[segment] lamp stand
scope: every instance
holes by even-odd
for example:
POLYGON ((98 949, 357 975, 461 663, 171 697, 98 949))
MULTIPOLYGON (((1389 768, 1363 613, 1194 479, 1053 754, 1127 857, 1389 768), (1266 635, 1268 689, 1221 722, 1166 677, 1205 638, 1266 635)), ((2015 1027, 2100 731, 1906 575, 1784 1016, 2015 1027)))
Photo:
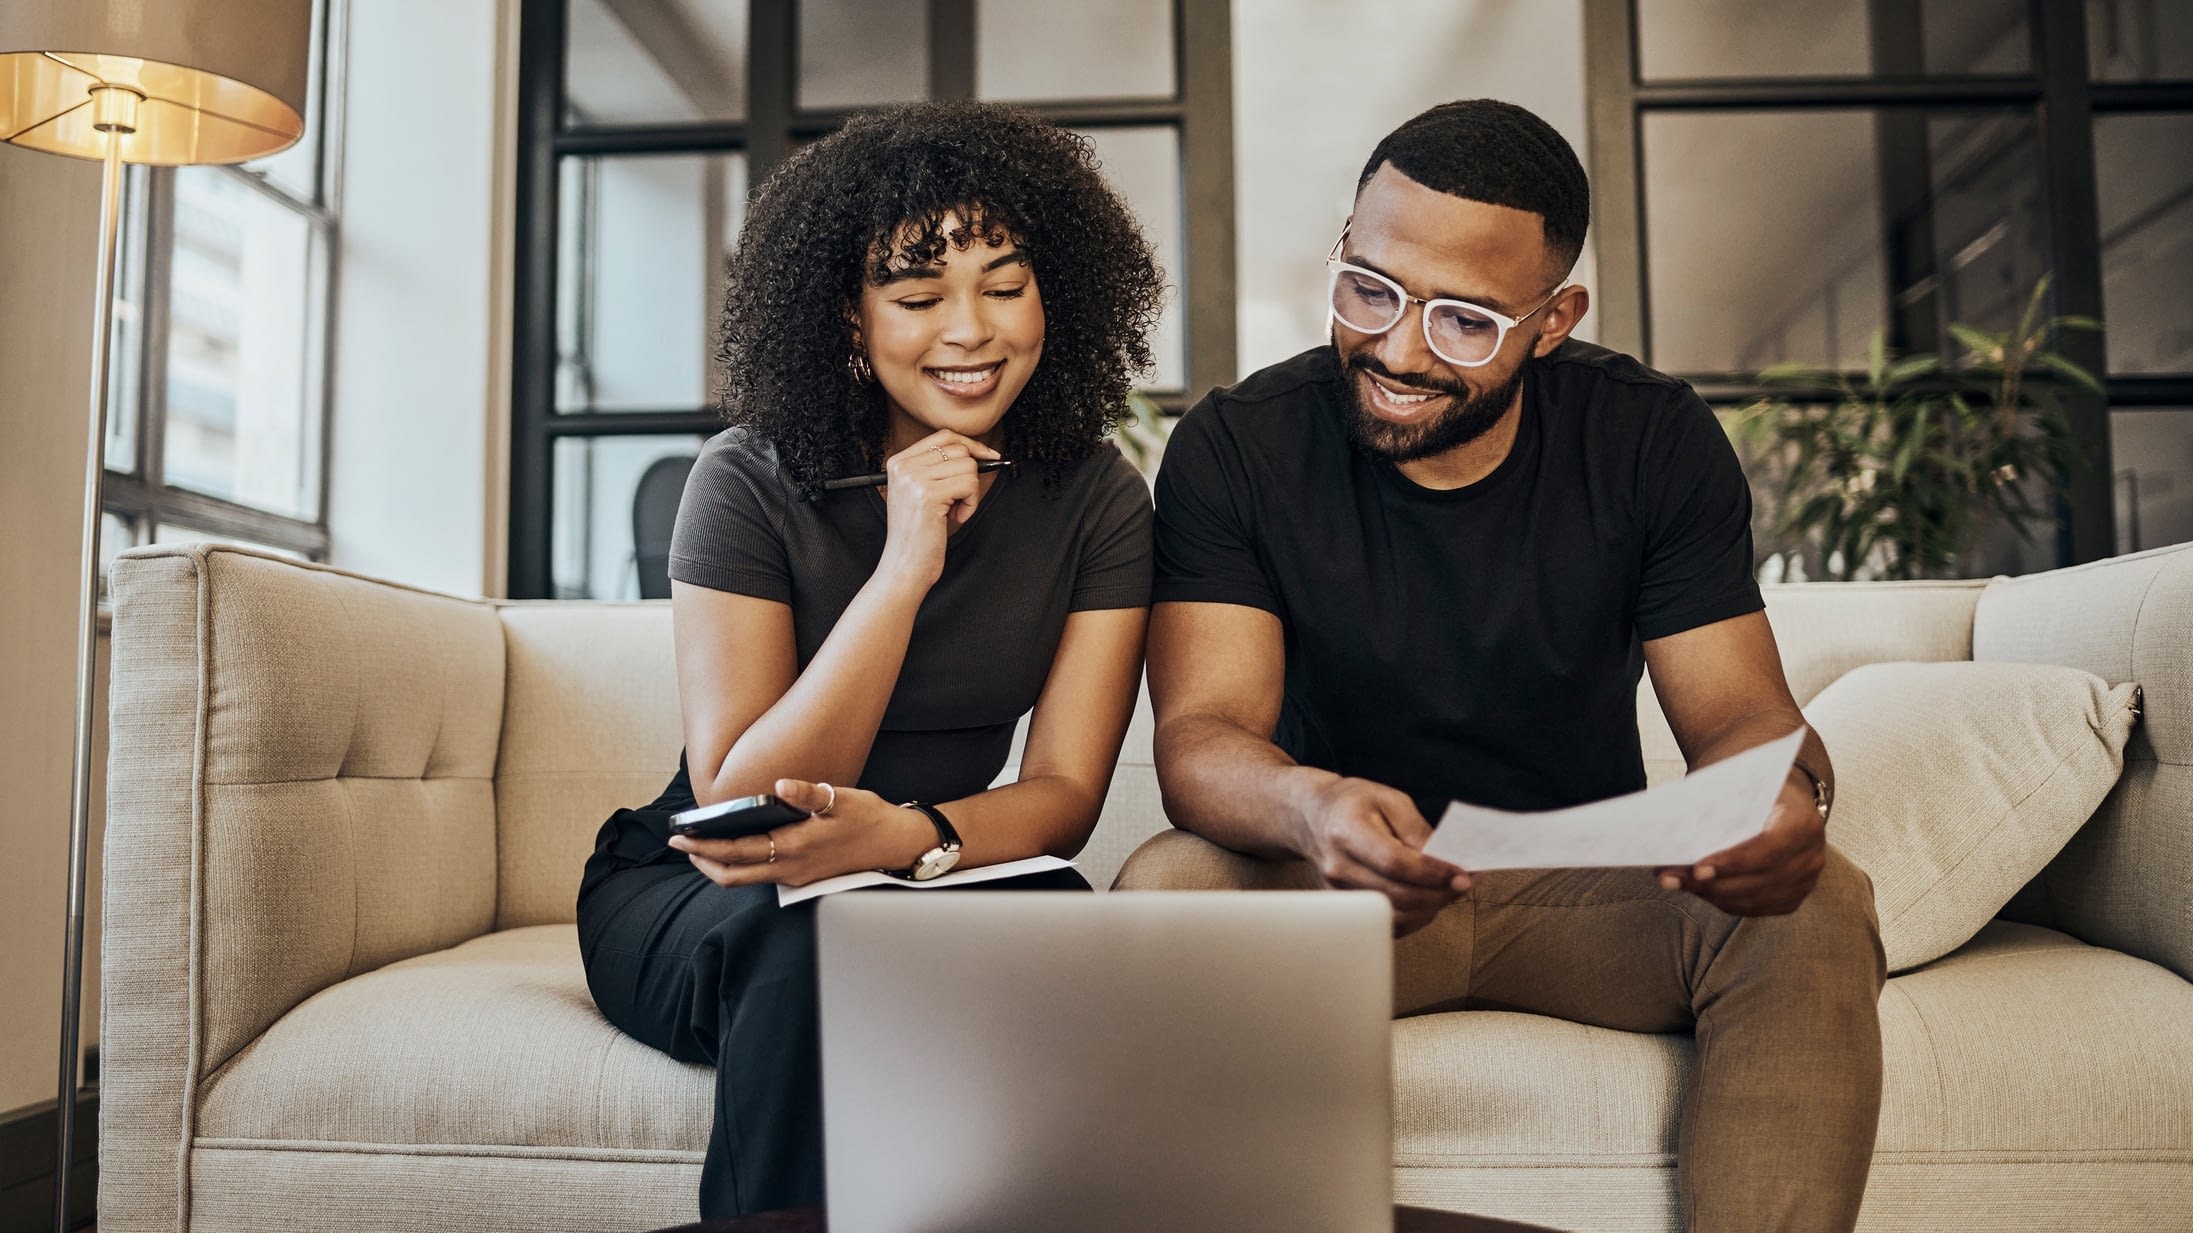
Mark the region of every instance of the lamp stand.
POLYGON ((106 133, 86 471, 78 624, 78 660, 66 933, 64 944, 54 1230, 68 1233, 76 1102, 79 1086, 82 975, 95 705, 97 620, 105 438, 110 394, 110 352, 117 255, 122 162, 122 135, 135 131, 137 108, 144 96, 126 88, 102 85, 91 90, 99 130, 106 133))

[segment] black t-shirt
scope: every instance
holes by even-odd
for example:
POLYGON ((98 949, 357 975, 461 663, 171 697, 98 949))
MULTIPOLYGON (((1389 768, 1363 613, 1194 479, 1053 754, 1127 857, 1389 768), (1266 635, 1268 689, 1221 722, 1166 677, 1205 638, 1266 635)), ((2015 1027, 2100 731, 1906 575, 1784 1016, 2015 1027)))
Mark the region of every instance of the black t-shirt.
POLYGON ((1607 350, 1571 340, 1527 370, 1519 429, 1509 456, 1486 478, 1458 490, 1428 490, 1349 445, 1344 381, 1333 350, 1322 346, 1209 395, 1178 424, 1157 483, 1157 600, 1249 605, 1276 613, 1284 627, 1286 694, 1274 741, 1297 761, 1403 789, 1434 823, 1450 799, 1517 811, 1556 808, 1635 791, 1645 784, 1634 706, 1647 641, 1763 608, 1753 573, 1749 486, 1713 414, 1687 385, 1607 350))
MULTIPOLYGON (((944 570, 918 609, 906 656, 857 785, 892 800, 948 801, 985 789, 1003 767, 1018 718, 1035 705, 1071 611, 1145 606, 1152 579, 1149 488, 1117 450, 1106 448, 1069 470, 1053 492, 1036 476, 1001 472, 976 514, 948 540, 944 570)), ((669 572, 678 581, 789 604, 792 609, 798 664, 803 671, 882 557, 888 510, 877 490, 849 490, 809 503, 778 467, 773 447, 734 428, 709 440, 690 473, 674 529, 669 572)), ((620 867, 686 862, 686 854, 666 846, 668 816, 696 804, 683 752, 676 773, 657 799, 641 809, 619 809, 603 824, 581 882, 582 901, 620 867)))
MULTIPOLYGON (((857 786, 895 800, 947 801, 982 791, 1004 766, 1017 720, 1032 708, 1047 678, 1069 612, 1147 605, 1151 578, 1150 497, 1147 485, 1118 451, 1104 447, 1067 472, 1056 490, 1047 492, 1040 475, 1001 472, 971 519, 949 538, 943 572, 921 603, 899 675, 857 786)), ((798 665, 803 672, 882 557, 888 525, 885 501, 877 489, 840 491, 810 503, 778 468, 773 447, 733 428, 708 441, 690 474, 673 533, 668 574, 680 582, 786 603, 792 608, 798 665)))

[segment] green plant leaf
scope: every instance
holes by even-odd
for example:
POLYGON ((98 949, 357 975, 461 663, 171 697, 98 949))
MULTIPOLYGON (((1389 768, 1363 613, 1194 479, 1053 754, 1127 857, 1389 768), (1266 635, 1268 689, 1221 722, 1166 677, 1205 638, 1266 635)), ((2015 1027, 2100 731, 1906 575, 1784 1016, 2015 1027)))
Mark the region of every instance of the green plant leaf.
POLYGON ((1831 389, 1836 385, 1836 374, 1808 363, 1791 361, 1774 364, 1759 371, 1756 378, 1764 383, 1785 384, 1809 384, 1831 389))
POLYGON ((2031 358, 2042 365, 2059 373, 2093 393, 2106 395, 2106 388, 2094 375, 2081 365, 2053 351, 2041 351, 2035 353, 2031 358))
POLYGON ((2015 338, 2022 340, 2032 336, 2033 329, 2052 279, 2052 273, 2042 275, 2037 281, 2024 309, 2014 335, 2015 338))
POLYGON ((1901 385, 1917 378, 1938 372, 1941 368, 1941 357, 1926 352, 1907 357, 1892 364, 1886 372, 1884 385, 1891 387, 1901 385))
POLYGON ((1883 385, 1888 362, 1886 327, 1880 327, 1873 331, 1868 341, 1867 368, 1870 382, 1876 389, 1883 385))
POLYGON ((1926 416, 1913 416, 1910 428, 1894 459, 1890 473, 1892 483, 1900 488, 1905 483, 1913 462, 1928 439, 1930 424, 1926 416))
POLYGON ((2009 351, 2010 336, 1989 333, 1961 323, 1950 323, 1947 328, 1954 337, 1977 357, 1990 364, 2002 364, 2009 351))

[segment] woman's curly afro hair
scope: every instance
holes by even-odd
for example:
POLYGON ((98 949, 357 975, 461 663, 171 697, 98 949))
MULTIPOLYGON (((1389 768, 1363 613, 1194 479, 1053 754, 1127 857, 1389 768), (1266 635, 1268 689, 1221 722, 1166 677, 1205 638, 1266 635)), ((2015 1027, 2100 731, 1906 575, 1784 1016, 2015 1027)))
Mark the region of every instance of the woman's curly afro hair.
POLYGON ((1123 414, 1131 378, 1152 364, 1148 340, 1165 292, 1148 244, 1125 204, 1103 180, 1087 140, 1020 109, 966 101, 907 104, 854 117, 839 131, 789 156, 756 192, 732 257, 718 349, 721 406, 727 420, 767 439, 793 482, 809 492, 848 466, 877 469, 884 455, 889 414, 882 390, 850 375, 855 309, 865 284, 880 284, 893 265, 928 264, 951 246, 1011 238, 1029 255, 1046 314, 1040 363, 1003 421, 1003 453, 1054 487, 1068 466, 1093 453, 1123 414), (948 212, 961 221, 948 235, 941 225, 948 212))

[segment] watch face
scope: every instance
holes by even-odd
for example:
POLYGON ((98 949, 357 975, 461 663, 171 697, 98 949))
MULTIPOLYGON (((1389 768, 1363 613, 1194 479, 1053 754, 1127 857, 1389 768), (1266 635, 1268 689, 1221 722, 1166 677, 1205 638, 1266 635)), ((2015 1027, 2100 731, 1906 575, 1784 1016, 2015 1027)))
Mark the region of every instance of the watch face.
POLYGON ((927 853, 913 874, 915 880, 926 881, 942 875, 956 866, 960 855, 959 851, 939 848, 927 853))

